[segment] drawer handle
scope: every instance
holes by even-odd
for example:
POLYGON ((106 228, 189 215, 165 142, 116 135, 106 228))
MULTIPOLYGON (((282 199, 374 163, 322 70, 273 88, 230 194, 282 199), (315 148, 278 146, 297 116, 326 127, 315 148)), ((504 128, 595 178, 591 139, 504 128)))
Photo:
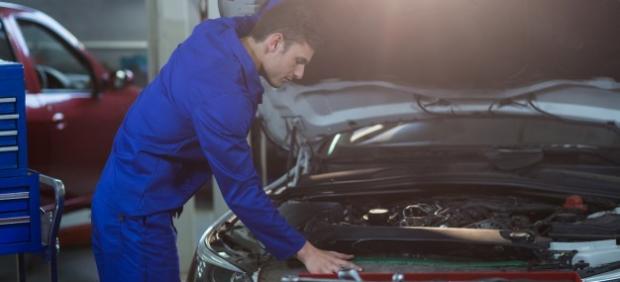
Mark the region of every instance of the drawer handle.
POLYGON ((8 146, 6 147, 0 147, 0 152, 12 152, 17 151, 19 150, 18 146, 8 146))
POLYGON ((16 200, 23 199, 29 199, 29 192, 16 192, 18 193, 14 193, 0 194, 0 201, 16 200))
POLYGON ((19 217, 0 218, 0 226, 5 225, 22 224, 26 223, 30 223, 30 216, 17 216, 19 217))
POLYGON ((4 120, 17 119, 19 118, 19 114, 6 114, 4 115, 0 115, 0 120, 4 120))
POLYGON ((17 99, 15 98, 0 98, 0 103, 12 103, 16 102, 17 99))
POLYGON ((10 130, 8 131, 0 131, 0 136, 15 136, 19 133, 18 132, 17 130, 10 130))

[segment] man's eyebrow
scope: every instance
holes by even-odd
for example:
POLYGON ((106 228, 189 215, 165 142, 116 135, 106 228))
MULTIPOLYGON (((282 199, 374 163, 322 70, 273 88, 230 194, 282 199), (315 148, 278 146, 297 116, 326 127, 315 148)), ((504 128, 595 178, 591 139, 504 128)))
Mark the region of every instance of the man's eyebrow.
POLYGON ((308 60, 305 58, 301 57, 297 57, 296 59, 296 63, 299 64, 308 64, 308 60))

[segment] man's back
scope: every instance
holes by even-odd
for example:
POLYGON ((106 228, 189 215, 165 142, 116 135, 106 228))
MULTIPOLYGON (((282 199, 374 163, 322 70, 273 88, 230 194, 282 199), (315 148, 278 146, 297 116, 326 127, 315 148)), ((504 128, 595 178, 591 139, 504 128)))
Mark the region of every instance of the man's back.
POLYGON ((228 124, 234 127, 233 131, 247 134, 248 126, 253 117, 263 89, 255 82, 248 85, 244 67, 249 68, 250 59, 242 53, 238 33, 247 34, 248 18, 208 20, 197 26, 191 36, 176 49, 157 77, 143 91, 127 114, 116 136, 113 147, 96 192, 106 194, 105 201, 116 206, 122 211, 131 215, 143 215, 180 208, 211 176, 211 171, 200 144, 194 121, 196 111, 234 111, 241 122, 228 124), (214 103, 220 95, 234 95, 237 102, 227 109, 223 103, 214 103))
POLYGON ((101 281, 179 280, 178 258, 175 244, 176 231, 172 224, 172 212, 183 205, 210 176, 214 175, 224 199, 229 207, 276 259, 284 259, 299 255, 311 271, 332 271, 339 267, 354 265, 344 260, 350 256, 316 249, 280 215, 263 189, 254 167, 250 148, 246 139, 263 92, 258 70, 272 86, 277 87, 288 81, 301 78, 306 64, 310 62, 314 50, 307 40, 315 35, 309 24, 313 18, 305 13, 300 1, 287 5, 283 4, 266 12, 254 27, 258 16, 222 19, 203 23, 196 27, 191 36, 176 49, 157 77, 143 92, 129 111, 115 139, 113 148, 100 180, 92 205, 93 248, 101 281))

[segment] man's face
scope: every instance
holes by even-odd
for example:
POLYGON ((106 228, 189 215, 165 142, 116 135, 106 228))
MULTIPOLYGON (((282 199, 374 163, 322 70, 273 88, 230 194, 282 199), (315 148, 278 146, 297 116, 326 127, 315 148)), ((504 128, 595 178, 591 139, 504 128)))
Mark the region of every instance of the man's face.
POLYGON ((282 86, 286 82, 302 78, 305 70, 305 66, 309 63, 315 51, 306 43, 302 43, 290 42, 286 44, 282 37, 272 38, 272 41, 268 41, 267 51, 265 54, 263 62, 263 75, 269 83, 272 86, 277 88, 282 86))

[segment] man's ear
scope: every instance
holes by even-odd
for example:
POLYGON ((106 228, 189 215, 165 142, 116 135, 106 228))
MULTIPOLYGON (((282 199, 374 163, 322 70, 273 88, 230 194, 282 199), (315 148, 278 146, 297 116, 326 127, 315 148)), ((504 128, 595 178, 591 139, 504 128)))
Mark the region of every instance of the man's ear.
POLYGON ((267 51, 268 53, 275 52, 284 44, 284 37, 282 33, 273 33, 269 35, 268 36, 266 40, 267 51))

